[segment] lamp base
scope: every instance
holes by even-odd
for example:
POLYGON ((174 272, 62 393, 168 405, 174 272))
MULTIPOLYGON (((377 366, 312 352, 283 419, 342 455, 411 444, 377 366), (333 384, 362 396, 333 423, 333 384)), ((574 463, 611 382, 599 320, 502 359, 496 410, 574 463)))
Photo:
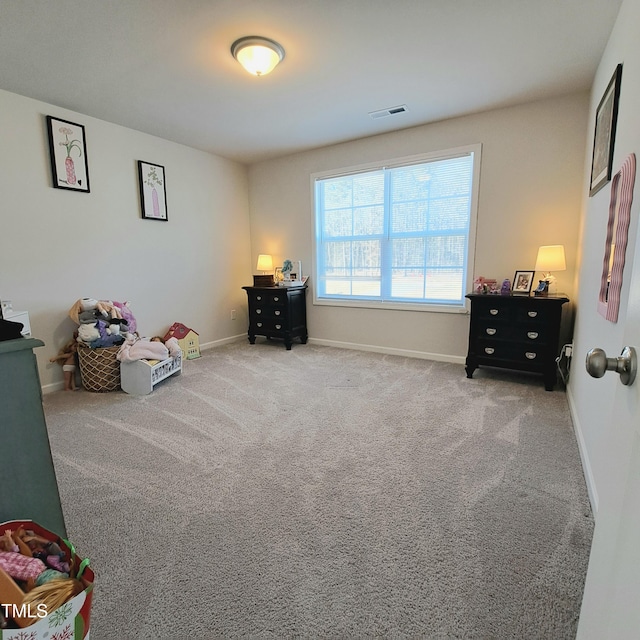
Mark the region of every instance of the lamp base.
POLYGON ((274 276, 271 274, 267 275, 253 275, 253 286, 256 287, 275 286, 274 280, 274 276))

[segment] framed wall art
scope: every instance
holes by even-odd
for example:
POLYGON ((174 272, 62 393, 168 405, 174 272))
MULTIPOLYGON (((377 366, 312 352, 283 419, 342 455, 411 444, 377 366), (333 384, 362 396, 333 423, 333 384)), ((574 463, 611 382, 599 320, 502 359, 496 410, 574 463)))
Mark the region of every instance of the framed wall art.
POLYGON ((622 64, 618 64, 612 77, 596 110, 596 116, 589 195, 590 197, 597 193, 603 186, 611 180, 613 161, 613 155, 616 131, 622 69, 622 64))
POLYGON ((52 174, 53 188, 84 192, 90 192, 88 164, 84 126, 51 116, 46 116, 52 174))
POLYGON ((166 189, 165 172, 164 167, 160 165, 142 161, 138 161, 138 168, 140 195, 142 218, 163 221, 168 221, 168 216, 166 198, 166 189))

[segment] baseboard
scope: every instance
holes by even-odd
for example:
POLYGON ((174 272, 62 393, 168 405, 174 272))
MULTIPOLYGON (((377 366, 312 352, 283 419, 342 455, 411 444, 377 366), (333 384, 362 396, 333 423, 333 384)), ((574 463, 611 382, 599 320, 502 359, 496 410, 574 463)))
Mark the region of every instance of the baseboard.
POLYGON ((64 381, 60 381, 59 382, 51 383, 40 387, 43 395, 44 395, 58 391, 64 389, 64 381))
POLYGON ((200 343, 200 349, 201 351, 210 349, 232 343, 237 342, 243 339, 247 340, 247 334, 245 331, 244 333, 214 341, 204 343, 200 343))
POLYGON ((313 338, 309 338, 309 343, 314 344, 339 348, 373 352, 391 355, 423 359, 459 364, 465 364, 465 356, 456 356, 445 354, 440 354, 413 350, 384 347, 376 345, 370 345, 313 338))
POLYGON ((578 417, 578 414, 570 386, 568 386, 566 392, 570 413, 581 459, 585 481, 594 519, 597 520, 598 506, 598 496, 594 478, 590 463, 586 445, 578 417))

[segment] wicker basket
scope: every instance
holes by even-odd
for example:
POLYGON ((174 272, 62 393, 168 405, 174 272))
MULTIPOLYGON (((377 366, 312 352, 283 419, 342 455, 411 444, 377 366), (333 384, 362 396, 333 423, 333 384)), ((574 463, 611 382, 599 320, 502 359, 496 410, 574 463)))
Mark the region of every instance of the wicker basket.
POLYGON ((78 356, 82 382, 83 387, 88 391, 97 392, 108 392, 120 389, 120 363, 116 357, 120 347, 116 346, 105 348, 91 348, 79 342, 78 356))

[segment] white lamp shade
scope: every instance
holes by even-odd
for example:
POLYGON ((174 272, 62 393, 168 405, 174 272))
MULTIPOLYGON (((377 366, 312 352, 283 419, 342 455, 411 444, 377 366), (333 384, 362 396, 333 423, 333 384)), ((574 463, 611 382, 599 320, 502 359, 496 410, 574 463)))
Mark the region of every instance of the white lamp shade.
POLYGON ((562 245, 539 246, 535 267, 535 271, 541 271, 546 272, 566 270, 566 264, 564 246, 562 245))
POLYGON ((256 270, 265 272, 273 270, 273 263, 272 256, 267 254, 260 254, 259 253, 256 270))
POLYGON ((279 63, 284 57, 284 50, 281 45, 267 38, 263 38, 258 36, 248 36, 240 39, 233 43, 231 50, 232 54, 245 69, 250 73, 257 76, 265 75, 271 72, 279 63))

